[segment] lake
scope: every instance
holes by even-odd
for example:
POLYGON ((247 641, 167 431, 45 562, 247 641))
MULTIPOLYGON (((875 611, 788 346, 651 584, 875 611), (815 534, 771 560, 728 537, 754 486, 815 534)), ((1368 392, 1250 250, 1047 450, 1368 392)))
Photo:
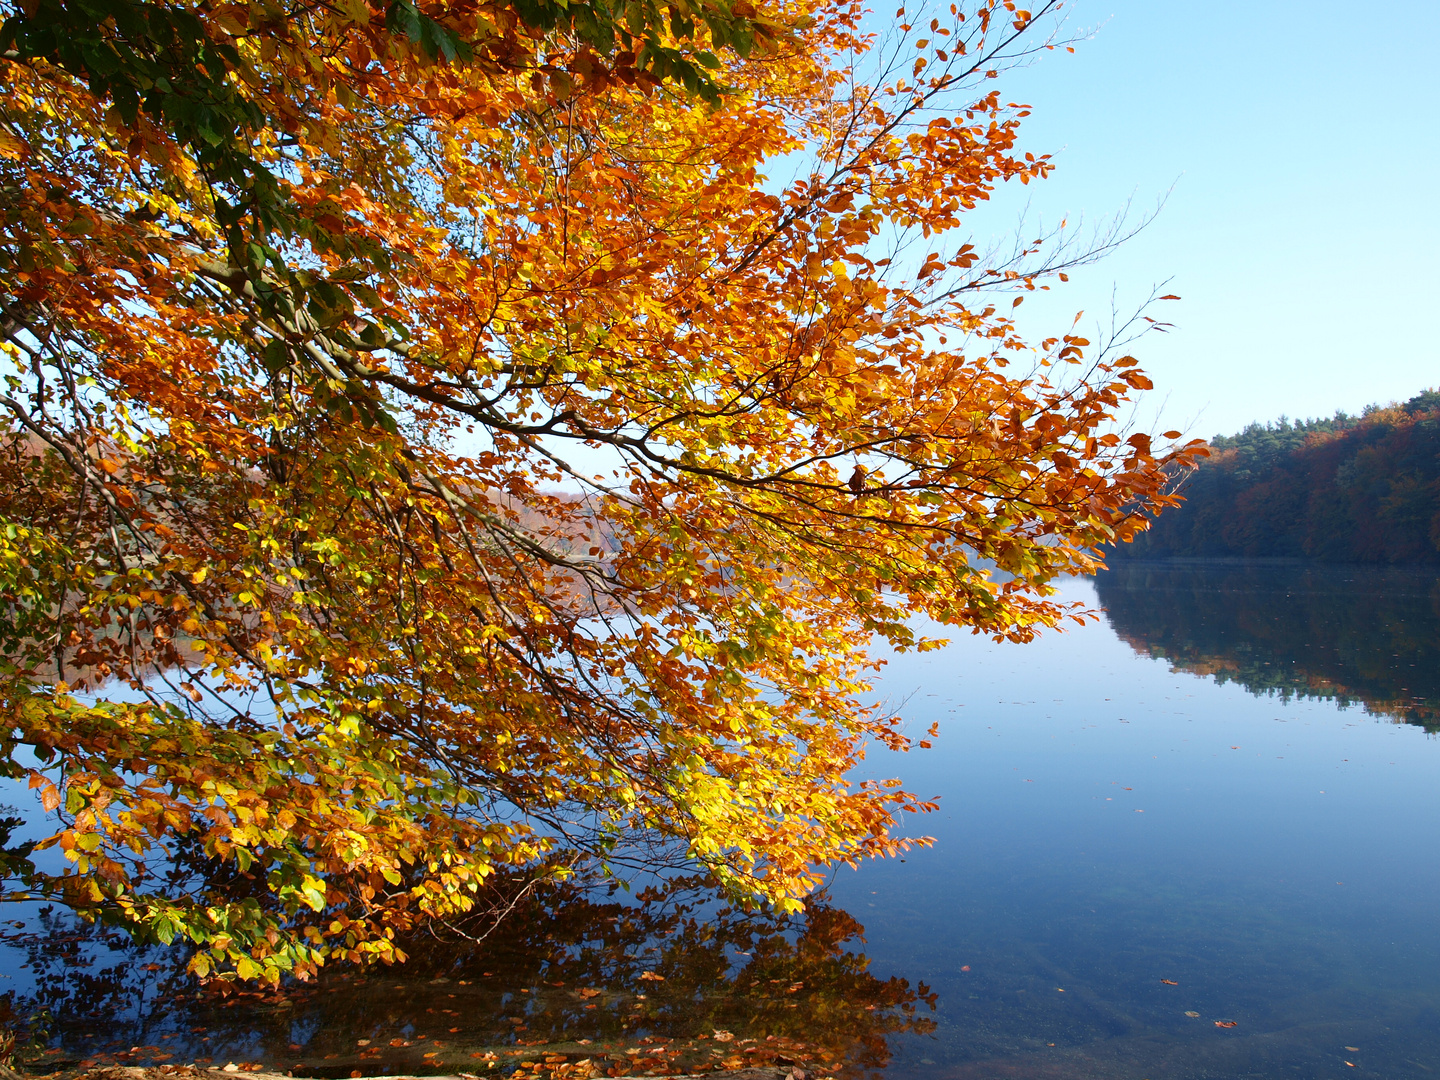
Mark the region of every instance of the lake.
POLYGON ((610 1074, 779 1059, 904 1080, 1001 1078, 1420 1078, 1440 1075, 1440 662, 1440 576, 1435 572, 1334 567, 1125 563, 1095 580, 1067 581, 1062 592, 1106 613, 1100 621, 1020 647, 967 637, 935 652, 894 657, 880 687, 920 731, 938 719, 942 733, 931 751, 873 753, 865 768, 939 800, 939 812, 906 822, 936 842, 901 859, 838 870, 810 917, 782 924, 683 900, 646 909, 595 890, 557 896, 558 922, 525 908, 496 941, 420 951, 413 966, 368 975, 334 974, 292 993, 198 994, 180 976, 175 954, 95 945, 95 935, 50 915, 41 937, 12 927, 0 960, 15 1009, 49 1006, 47 1063, 87 1060, 261 1062, 315 1077, 405 1071, 506 1072, 523 1057, 610 1074))

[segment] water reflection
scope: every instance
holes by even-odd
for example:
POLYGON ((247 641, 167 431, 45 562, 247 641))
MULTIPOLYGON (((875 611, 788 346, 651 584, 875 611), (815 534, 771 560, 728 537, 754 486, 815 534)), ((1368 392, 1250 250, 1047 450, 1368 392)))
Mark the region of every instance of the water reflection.
POLYGON ((1256 695, 1300 696, 1362 705, 1367 712, 1440 732, 1440 577, 1432 570, 1273 564, 1224 564, 1193 562, 1126 562, 1096 577, 1097 593, 1113 631, 1138 652, 1167 660, 1176 668, 1240 685, 1256 695))
POLYGON ((694 892, 649 893, 639 902, 575 880, 530 893, 498 933, 483 942, 430 938, 405 943, 411 959, 404 967, 328 972, 315 982, 268 991, 197 986, 185 972, 186 955, 178 950, 134 946, 124 937, 47 910, 22 931, 2 936, 11 950, 22 950, 33 987, 0 999, 14 1016, 28 1018, 31 1047, 21 1058, 45 1071, 100 1062, 155 1064, 166 1061, 250 1065, 318 1077, 406 1073, 546 1074, 579 1077, 792 1063, 816 1072, 874 1073, 889 1063, 889 1036, 933 1029, 934 994, 901 978, 870 975, 858 921, 819 898, 803 916, 784 919, 706 904, 694 892))

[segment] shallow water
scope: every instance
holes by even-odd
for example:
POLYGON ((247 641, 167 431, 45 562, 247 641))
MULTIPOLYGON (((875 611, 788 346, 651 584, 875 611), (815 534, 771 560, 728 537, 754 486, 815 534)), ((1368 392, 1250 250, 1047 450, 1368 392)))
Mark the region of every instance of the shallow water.
POLYGON ((913 823, 937 842, 904 858, 834 873, 828 902, 810 921, 777 926, 714 919, 710 908, 647 923, 612 897, 567 903, 563 927, 522 918, 499 946, 424 955, 408 970, 327 980, 290 997, 196 998, 170 953, 97 953, 88 941, 33 943, 29 966, 14 948, 0 954, 19 999, 42 989, 53 1011, 49 1062, 102 1053, 125 1060, 260 1060, 308 1075, 493 1068, 482 1057, 531 1044, 568 1049, 664 1071, 682 1049, 688 1061, 783 1059, 793 1041, 848 1055, 857 1069, 903 1080, 1006 1077, 1133 1078, 1431 1077, 1440 1074, 1440 740, 1429 734, 1440 705, 1440 587, 1433 572, 1132 564, 1095 582, 1068 582, 1067 596, 1110 609, 1105 620, 1021 647, 966 637, 939 651, 894 658, 881 685, 920 731, 938 719, 942 735, 930 752, 872 754, 866 771, 903 777, 919 795, 940 795, 940 811, 913 823), (670 1056, 633 1051, 642 1036, 673 1039, 670 1056))

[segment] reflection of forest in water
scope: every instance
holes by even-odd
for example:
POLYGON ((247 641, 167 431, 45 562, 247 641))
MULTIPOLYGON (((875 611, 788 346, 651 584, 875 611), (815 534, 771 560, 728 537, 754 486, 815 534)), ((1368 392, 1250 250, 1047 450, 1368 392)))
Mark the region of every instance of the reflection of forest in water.
POLYGON ((888 1064, 893 1033, 933 1030, 934 995, 899 978, 879 979, 868 973, 860 923, 817 897, 803 916, 779 918, 687 901, 684 894, 621 902, 593 884, 581 888, 572 882, 533 891, 491 937, 475 944, 455 935, 405 943, 411 959, 402 967, 331 968, 314 982, 270 989, 198 987, 185 970, 187 951, 143 946, 57 913, 44 914, 23 933, 0 933, 2 943, 23 952, 35 989, 0 994, 0 1024, 32 1042, 22 1058, 33 1072, 95 1064, 234 1063, 312 1077, 393 1074, 471 1074, 584 1079, 594 1077, 792 1064, 814 1073, 870 1074, 888 1064))
POLYGON ((1095 577, 1099 600, 1115 633, 1139 652, 1167 660, 1178 669, 1238 683, 1253 693, 1331 699, 1343 704, 1361 703, 1368 712, 1440 731, 1440 575, 1434 570, 1252 562, 1235 564, 1179 560, 1171 562, 1126 562, 1095 577))

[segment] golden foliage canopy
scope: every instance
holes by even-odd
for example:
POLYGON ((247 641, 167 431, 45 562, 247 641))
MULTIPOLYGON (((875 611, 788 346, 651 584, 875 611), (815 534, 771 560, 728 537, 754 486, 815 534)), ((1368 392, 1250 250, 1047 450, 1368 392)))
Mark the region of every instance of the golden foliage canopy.
POLYGON ((1006 60, 1034 47, 1035 18, 1010 2, 980 0, 903 28, 883 53, 845 0, 750 4, 325 3, 23 0, 5 13, 0 101, 0 281, 9 427, 0 526, 5 761, 60 823, 49 838, 6 855, 11 885, 163 941, 194 941, 196 973, 274 979, 327 959, 398 959, 396 936, 464 912, 496 870, 596 858, 612 867, 702 868, 735 894, 796 908, 825 864, 896 851, 896 812, 926 807, 897 785, 848 779, 868 742, 907 746, 900 720, 869 702, 867 644, 916 647, 915 617, 1021 641, 1062 618, 1046 582, 1094 566, 1097 546, 1128 537, 1166 496, 1164 466, 1195 451, 1116 430, 1117 411, 1146 377, 1072 332, 1029 347, 986 295, 1032 289, 1057 263, 994 262, 952 236, 998 183, 1043 178, 1051 163, 1015 148, 1021 115, 989 82, 1006 60))

